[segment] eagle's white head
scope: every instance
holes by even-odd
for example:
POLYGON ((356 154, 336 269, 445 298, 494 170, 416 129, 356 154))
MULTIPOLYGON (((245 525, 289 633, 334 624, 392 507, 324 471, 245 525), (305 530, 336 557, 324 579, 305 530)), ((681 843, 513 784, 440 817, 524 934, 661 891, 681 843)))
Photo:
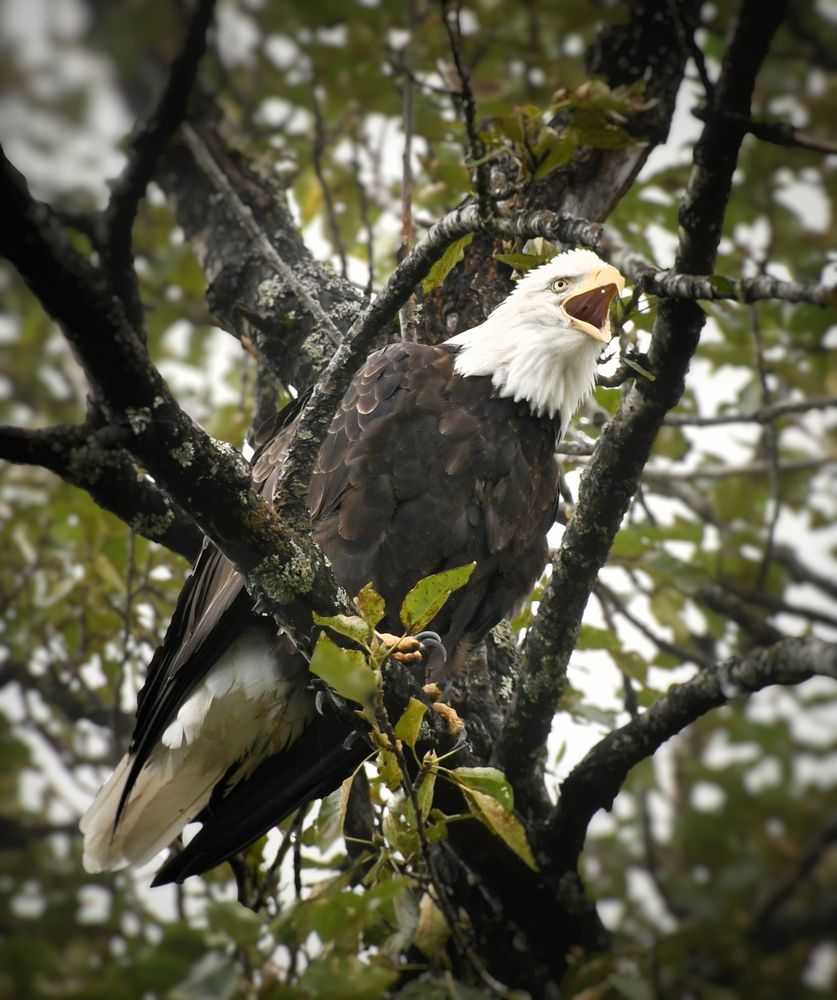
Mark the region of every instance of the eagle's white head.
POLYGON ((591 392, 595 382, 596 364, 604 344, 611 340, 609 306, 625 285, 621 273, 589 250, 576 249, 558 255, 547 263, 528 271, 509 295, 482 324, 452 338, 447 342, 459 348, 454 370, 463 376, 490 375, 498 395, 527 401, 535 414, 553 417, 559 413, 562 434, 581 401, 591 392))

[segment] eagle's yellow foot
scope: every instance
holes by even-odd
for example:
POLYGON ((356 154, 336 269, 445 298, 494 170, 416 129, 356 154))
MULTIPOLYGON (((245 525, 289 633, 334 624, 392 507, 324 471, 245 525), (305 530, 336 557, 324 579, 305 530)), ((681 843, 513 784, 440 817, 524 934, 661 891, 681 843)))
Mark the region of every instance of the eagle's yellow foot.
POLYGON ((465 739, 465 724, 454 708, 440 701, 442 691, 437 683, 429 683, 423 686, 424 692, 433 700, 431 707, 444 721, 450 735, 457 738, 457 743, 465 739))
POLYGON ((385 646, 390 647, 390 656, 399 661, 408 664, 420 664, 429 646, 440 649, 444 660, 446 657, 446 652, 438 634, 431 631, 425 631, 413 636, 398 636, 388 633, 376 632, 377 639, 385 646))

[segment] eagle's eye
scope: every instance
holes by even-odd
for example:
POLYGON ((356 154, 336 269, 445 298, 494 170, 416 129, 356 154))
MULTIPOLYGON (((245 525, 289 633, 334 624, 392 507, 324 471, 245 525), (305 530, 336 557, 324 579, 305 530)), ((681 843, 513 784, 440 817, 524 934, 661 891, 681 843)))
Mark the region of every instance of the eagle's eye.
POLYGON ((560 292, 564 290, 568 287, 569 283, 566 279, 558 278, 552 284, 552 289, 557 292, 560 292))

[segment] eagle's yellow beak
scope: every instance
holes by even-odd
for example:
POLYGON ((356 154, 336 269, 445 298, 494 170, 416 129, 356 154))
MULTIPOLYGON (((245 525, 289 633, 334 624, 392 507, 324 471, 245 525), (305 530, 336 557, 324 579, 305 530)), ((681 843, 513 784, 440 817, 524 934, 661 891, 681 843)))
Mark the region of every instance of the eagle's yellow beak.
POLYGON ((606 265, 590 274, 578 290, 561 304, 560 308, 567 318, 571 325, 602 343, 608 343, 611 337, 608 315, 611 302, 624 288, 625 280, 619 271, 611 265, 606 265))

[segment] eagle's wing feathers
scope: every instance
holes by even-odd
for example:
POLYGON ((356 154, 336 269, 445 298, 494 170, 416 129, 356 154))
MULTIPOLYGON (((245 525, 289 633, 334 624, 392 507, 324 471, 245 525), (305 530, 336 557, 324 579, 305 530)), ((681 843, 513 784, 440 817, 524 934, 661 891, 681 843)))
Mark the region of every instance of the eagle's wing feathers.
MULTIPOLYGON (((212 701, 227 694, 254 702, 255 711, 264 711, 262 688, 275 687, 279 704, 294 705, 294 686, 304 664, 287 643, 282 653, 271 621, 255 614, 241 574, 210 541, 206 540, 179 597, 171 623, 149 666, 145 683, 139 694, 136 721, 128 753, 92 805, 84 821, 88 867, 97 870, 137 860, 171 840, 188 819, 208 801, 212 789, 234 760, 221 757, 206 766, 187 756, 183 746, 198 737, 201 720, 211 709, 212 701), (165 802, 162 769, 161 746, 170 746, 178 756, 180 784, 203 785, 191 800, 192 788, 181 790, 172 826, 155 835, 150 811, 139 809, 140 801, 153 794, 159 802, 165 802), (220 683, 210 684, 207 677, 221 662, 226 672, 220 683), (231 650, 243 664, 236 677, 230 661, 231 650), (191 697, 204 680, 209 684, 203 697, 191 697), (181 714, 186 720, 172 731, 169 727, 181 714), (269 665, 276 663, 275 678, 269 665)), ((293 423, 306 397, 300 397, 275 416, 257 438, 257 448, 252 461, 254 485, 264 496, 271 500, 293 423)), ((279 743, 298 731, 298 705, 289 726, 276 738, 279 743)), ((231 757, 242 743, 230 742, 231 757)), ((176 783, 171 794, 178 795, 176 783)))

